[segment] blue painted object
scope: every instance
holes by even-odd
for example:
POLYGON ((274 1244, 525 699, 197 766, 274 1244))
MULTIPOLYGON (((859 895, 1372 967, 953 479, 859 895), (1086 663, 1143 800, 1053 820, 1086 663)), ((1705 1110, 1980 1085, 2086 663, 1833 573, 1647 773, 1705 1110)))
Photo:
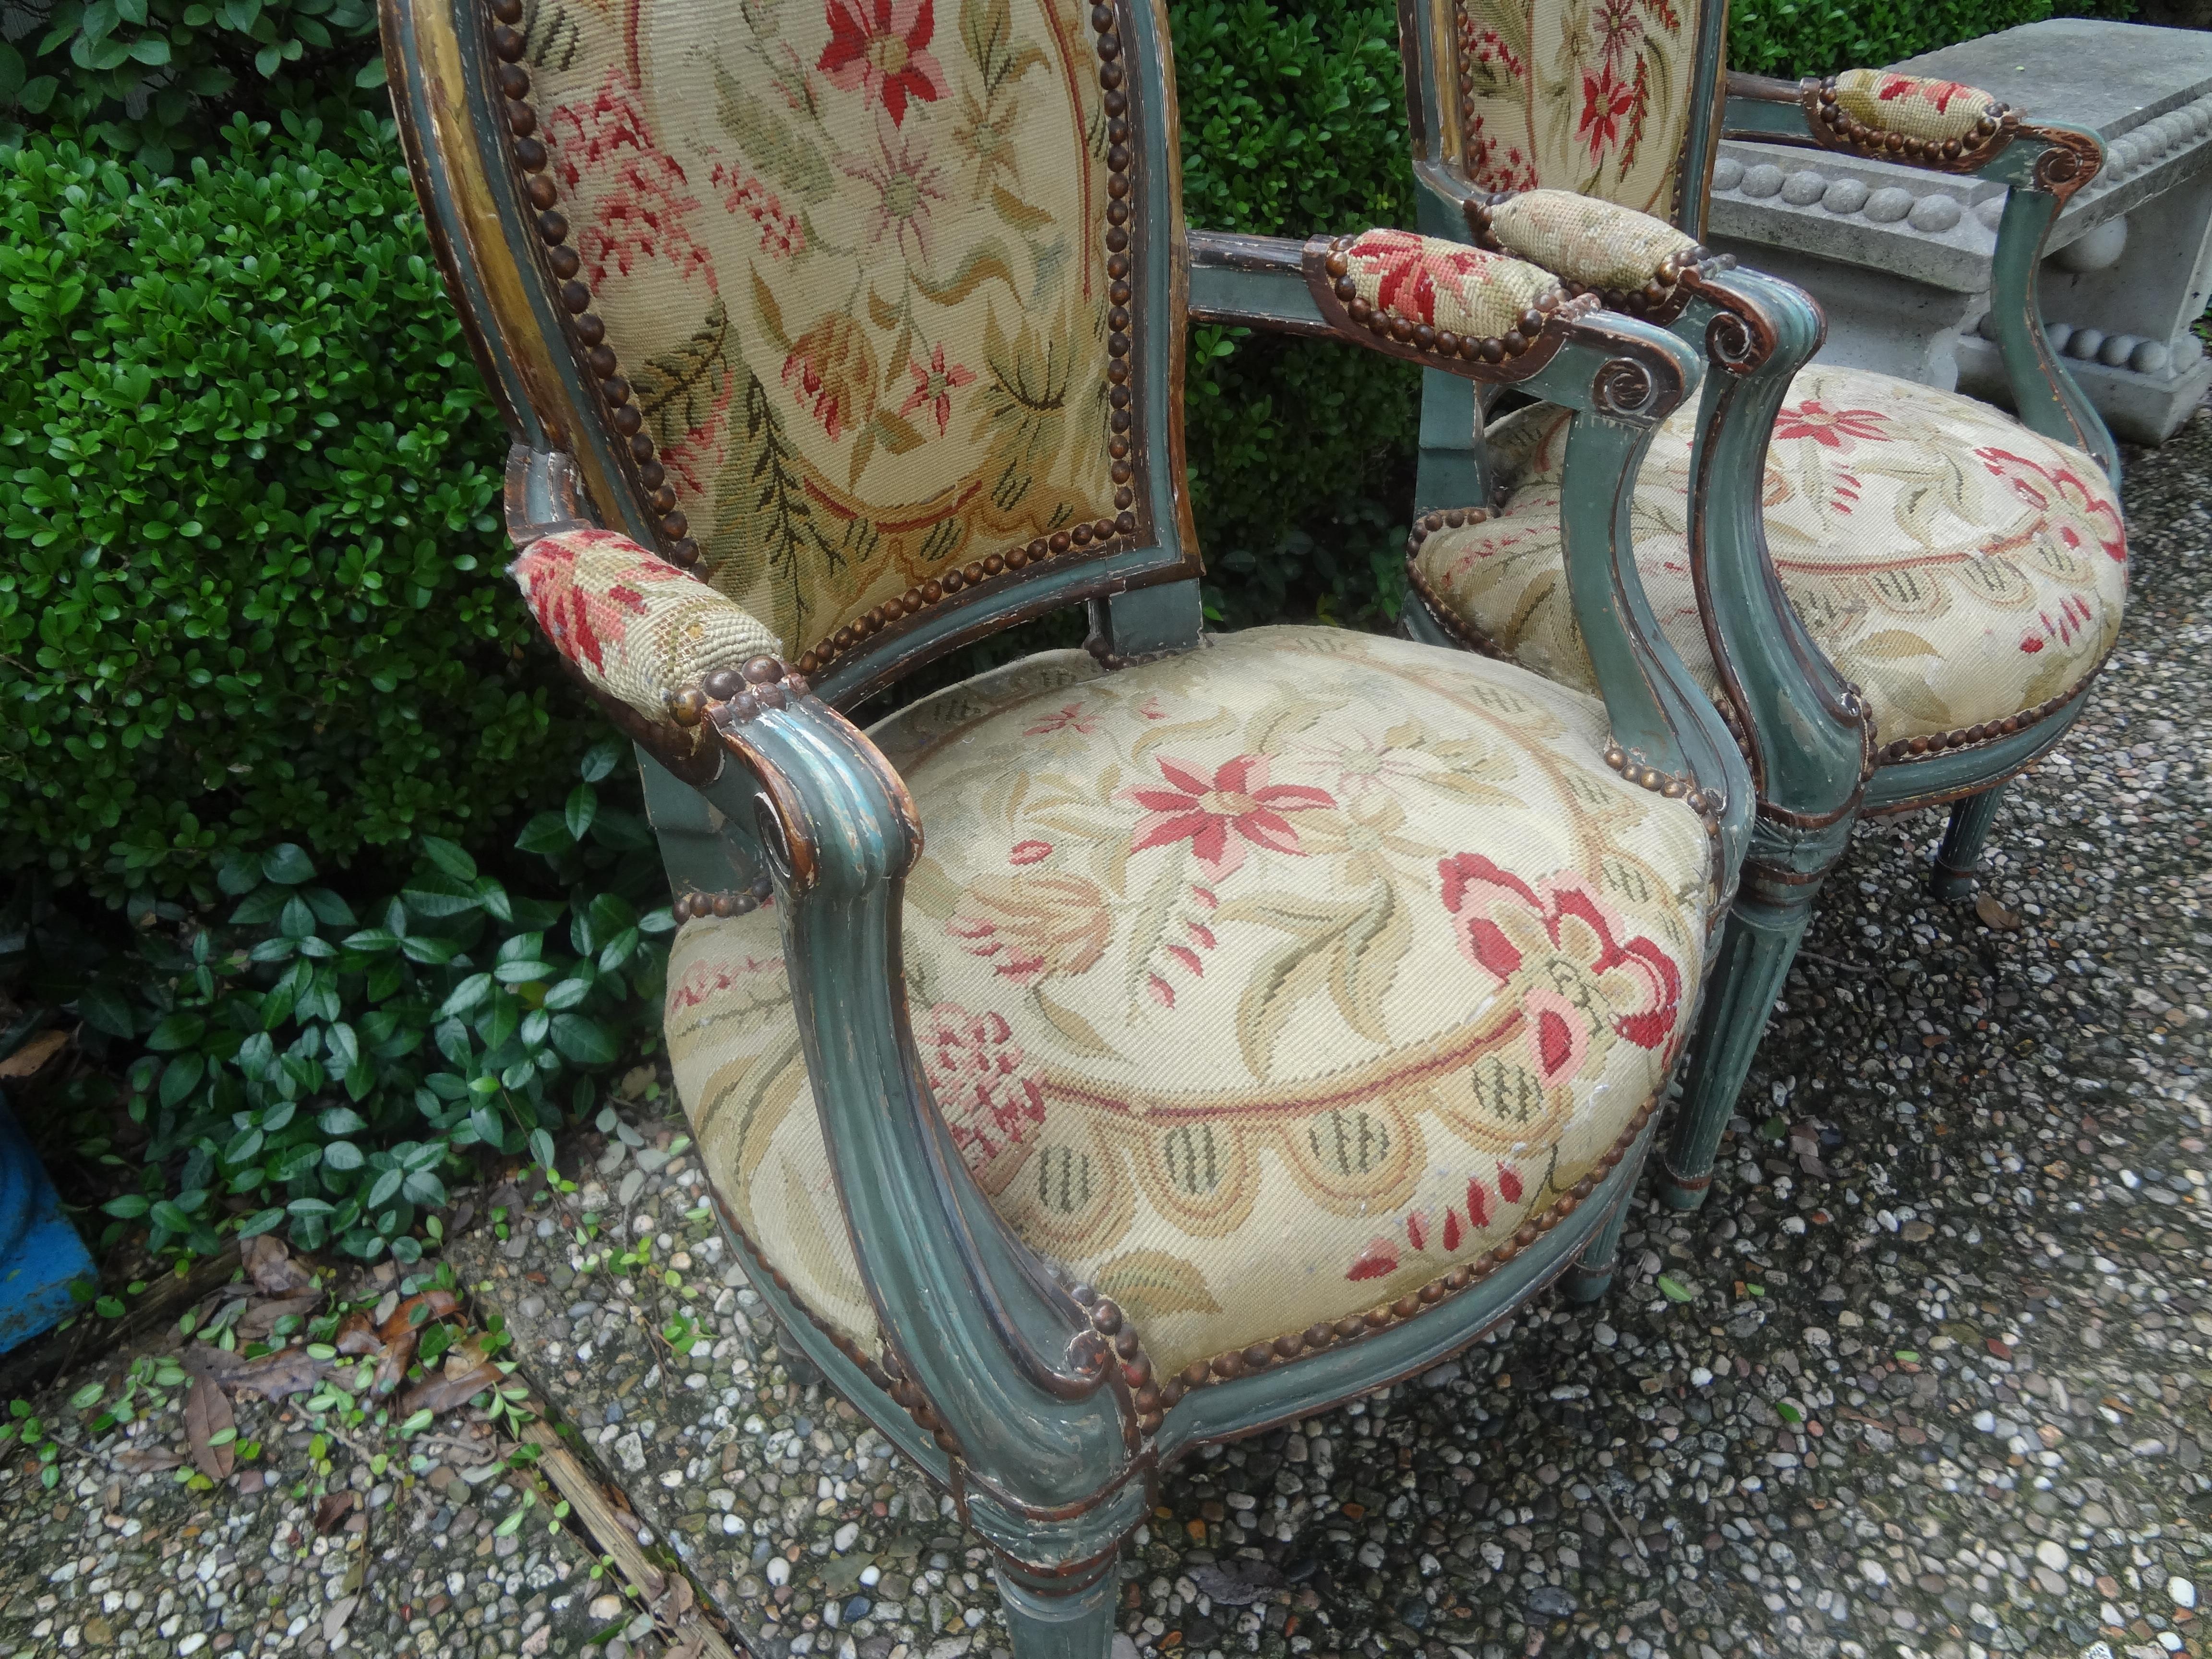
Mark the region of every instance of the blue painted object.
POLYGON ((73 1281, 94 1278, 93 1264, 83 1243, 63 1212, 58 1195, 4 1101, 0 1095, 0 1352, 7 1351, 49 1329, 76 1308, 69 1289, 73 1281))

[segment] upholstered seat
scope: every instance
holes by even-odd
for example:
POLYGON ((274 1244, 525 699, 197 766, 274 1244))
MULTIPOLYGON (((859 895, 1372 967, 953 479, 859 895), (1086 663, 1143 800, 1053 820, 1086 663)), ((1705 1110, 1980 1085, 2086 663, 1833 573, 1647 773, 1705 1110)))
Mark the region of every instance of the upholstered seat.
MULTIPOLYGON (((1119 1301, 1161 1371, 1389 1304, 1503 1242, 1594 1173, 1668 1076, 1698 981, 1714 893, 1715 848, 1701 813, 1610 770, 1603 705, 1505 665, 1337 629, 1280 627, 1217 638, 1207 649, 1108 674, 1081 652, 1055 653, 964 684, 892 717, 870 733, 912 789, 926 846, 905 892, 903 951, 915 1037, 939 1108, 984 1190, 1032 1249, 1119 1301)), ((810 1092, 774 909, 686 923, 672 947, 666 1026, 676 1078, 712 1176, 744 1231, 817 1316, 872 1353, 878 1344, 810 1092)))
MULTIPOLYGON (((1766 532, 1778 579, 1814 637, 1843 674, 1866 690, 1881 744, 1958 732, 2036 709, 2074 690, 2100 663, 2118 632, 2126 583, 2125 545, 2116 495, 2094 460, 2034 434, 1990 406, 1884 375, 1814 363, 1798 374, 1773 431, 1763 490, 1766 532)), ((1493 461, 1507 496, 1498 514, 1429 535, 1413 561, 1417 578, 1471 636, 1550 678, 1587 690, 1596 684, 1568 604, 1559 539, 1559 478, 1567 413, 1542 404, 1509 415, 1489 431, 1493 461)), ((1663 426, 1640 472, 1635 507, 1637 561, 1655 611, 1676 649, 1711 690, 1718 685, 1692 581, 1686 535, 1693 409, 1686 406, 1663 426)))

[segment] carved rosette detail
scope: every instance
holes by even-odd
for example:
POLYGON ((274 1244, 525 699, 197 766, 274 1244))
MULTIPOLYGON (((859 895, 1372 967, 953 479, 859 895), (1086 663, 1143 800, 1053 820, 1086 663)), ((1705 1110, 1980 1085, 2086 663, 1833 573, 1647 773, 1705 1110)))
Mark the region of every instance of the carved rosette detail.
POLYGON ((1141 189, 1120 10, 1102 0, 1090 12, 1104 110, 1108 201, 1103 239, 1108 287, 1108 445, 1115 514, 1075 524, 939 574, 881 603, 824 637, 799 656, 795 665, 805 675, 818 672, 891 624, 921 613, 957 594, 1078 549, 1096 554, 1117 542, 1135 546, 1147 528, 1146 516, 1138 511, 1142 448, 1136 420, 1135 288, 1136 209, 1141 189))
POLYGON ((1758 314, 1723 309, 1714 315, 1706 330, 1705 341, 1709 360, 1737 377, 1748 374, 1769 361, 1778 342, 1770 326, 1758 314))
POLYGON ((1631 359, 1616 357, 1601 365, 1593 381, 1594 409, 1599 415, 1638 421, 1647 416, 1657 395, 1657 387, 1647 367, 1631 359))
POLYGON ((2037 188, 2057 198, 2062 208, 2070 198, 2090 183, 2104 165, 2103 147, 2087 134, 2068 130, 2024 125, 2021 130, 2024 136, 2041 139, 2049 146, 2037 160, 2033 172, 2037 188))

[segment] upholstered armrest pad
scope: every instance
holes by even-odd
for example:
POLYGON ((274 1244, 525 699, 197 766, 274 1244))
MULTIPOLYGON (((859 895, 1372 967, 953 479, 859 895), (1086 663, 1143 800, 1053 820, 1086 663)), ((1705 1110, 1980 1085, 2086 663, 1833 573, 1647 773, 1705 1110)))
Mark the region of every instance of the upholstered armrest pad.
POLYGON ((1506 252, 1585 288, 1612 290, 1638 289, 1656 279, 1670 287, 1682 268, 1694 262, 1700 250, 1694 239, 1656 217, 1606 201, 1557 190, 1535 190, 1486 204, 1472 199, 1466 204, 1472 228, 1487 234, 1506 252))
POLYGON ((1824 143, 1909 161, 1956 161, 1986 150, 2008 138, 2018 117, 1990 94, 1960 83, 1899 75, 1885 70, 1852 69, 1825 80, 1803 82, 1808 111, 1818 137, 1824 143))
POLYGON ((1319 270, 1308 267, 1357 324, 1406 338, 1422 333, 1434 336, 1442 349, 1471 360, 1517 355, 1568 297, 1557 277, 1546 270, 1509 255, 1395 229, 1377 229, 1308 246, 1320 252, 1319 270))
POLYGON ((669 694, 696 685, 712 670, 738 667, 752 657, 781 657, 782 644, 767 627, 720 592, 612 531, 581 529, 548 535, 529 544, 509 568, 546 636, 591 685, 657 722, 667 720, 669 694))

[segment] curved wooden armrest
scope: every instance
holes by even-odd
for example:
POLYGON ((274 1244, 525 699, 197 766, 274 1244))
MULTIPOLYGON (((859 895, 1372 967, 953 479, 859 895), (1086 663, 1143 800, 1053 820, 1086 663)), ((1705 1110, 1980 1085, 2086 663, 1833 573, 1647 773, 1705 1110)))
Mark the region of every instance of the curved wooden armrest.
POLYGON ((692 786, 774 884, 805 1064, 860 1271, 885 1338, 884 1364, 902 1403, 964 1464, 968 1518, 1002 1548, 1020 1554, 1059 1522, 1048 1501, 1073 1490, 1095 1492, 1084 1527, 1109 1526, 1120 1510, 1144 1501, 1136 1468, 1146 1383, 977 1189, 934 1103, 910 1030, 899 945, 904 880, 922 845, 922 825, 903 783, 874 744, 780 659, 775 638, 734 603, 612 532, 564 527, 529 541, 512 568, 546 635, 610 715, 665 768, 692 786))

